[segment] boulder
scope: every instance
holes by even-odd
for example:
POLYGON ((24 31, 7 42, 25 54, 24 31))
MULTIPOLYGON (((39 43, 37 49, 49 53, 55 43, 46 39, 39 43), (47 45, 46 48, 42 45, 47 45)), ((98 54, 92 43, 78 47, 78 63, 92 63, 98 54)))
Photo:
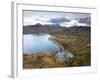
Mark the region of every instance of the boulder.
POLYGON ((74 57, 72 54, 72 53, 64 51, 60 51, 55 55, 55 59, 58 61, 61 61, 68 62, 70 58, 74 57))

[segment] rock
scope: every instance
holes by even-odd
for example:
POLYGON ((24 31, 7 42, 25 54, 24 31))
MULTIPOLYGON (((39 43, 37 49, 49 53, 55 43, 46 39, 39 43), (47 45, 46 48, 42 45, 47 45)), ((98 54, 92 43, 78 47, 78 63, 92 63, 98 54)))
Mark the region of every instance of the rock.
POLYGON ((60 51, 55 55, 55 59, 58 61, 61 61, 68 62, 70 58, 74 57, 72 54, 72 53, 64 51, 60 51))

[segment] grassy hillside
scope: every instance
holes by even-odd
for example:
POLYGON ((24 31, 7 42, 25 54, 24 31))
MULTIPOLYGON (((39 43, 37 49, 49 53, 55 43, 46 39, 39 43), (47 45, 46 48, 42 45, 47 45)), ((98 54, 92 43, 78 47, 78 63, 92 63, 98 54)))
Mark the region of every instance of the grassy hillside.
POLYGON ((85 27, 79 26, 80 27, 76 26, 68 28, 59 26, 57 27, 56 25, 55 27, 46 25, 42 26, 44 25, 40 26, 42 25, 35 26, 37 25, 33 25, 31 26, 27 26, 23 28, 23 32, 24 34, 35 33, 44 33, 53 35, 54 37, 53 39, 55 40, 64 47, 65 50, 70 52, 75 56, 67 63, 63 62, 59 62, 55 61, 54 56, 54 55, 47 54, 50 56, 47 56, 44 52, 44 56, 43 54, 41 55, 24 55, 23 59, 24 61, 24 65, 23 63, 24 68, 30 68, 28 67, 34 68, 55 67, 68 67, 83 66, 90 66, 91 64, 91 48, 90 35, 91 37, 90 27, 83 26, 85 27), (29 56, 32 57, 32 58, 27 59, 29 56), (33 57, 34 61, 32 60, 31 60, 33 57))

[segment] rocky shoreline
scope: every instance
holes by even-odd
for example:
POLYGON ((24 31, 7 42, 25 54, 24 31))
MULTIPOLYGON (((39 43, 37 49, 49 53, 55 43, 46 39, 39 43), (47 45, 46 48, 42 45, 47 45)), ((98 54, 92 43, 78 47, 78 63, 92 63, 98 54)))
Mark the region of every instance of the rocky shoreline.
POLYGON ((49 39, 51 41, 60 48, 58 52, 56 53, 55 58, 57 61, 62 61, 67 62, 71 59, 69 58, 72 58, 75 56, 73 54, 65 50, 63 46, 61 46, 58 42, 53 39, 55 38, 51 36, 49 39))

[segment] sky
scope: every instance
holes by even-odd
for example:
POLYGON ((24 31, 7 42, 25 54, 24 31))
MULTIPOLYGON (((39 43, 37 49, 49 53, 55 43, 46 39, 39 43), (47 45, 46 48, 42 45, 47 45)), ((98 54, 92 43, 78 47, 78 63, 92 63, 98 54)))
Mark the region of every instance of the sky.
POLYGON ((42 24, 43 25, 53 25, 51 24, 57 25, 55 24, 62 26, 67 27, 76 26, 74 25, 81 26, 90 26, 91 24, 91 14, 89 13, 84 13, 70 12, 56 12, 52 11, 54 12, 46 11, 38 11, 24 10, 23 13, 23 25, 34 25, 38 23, 42 24))

